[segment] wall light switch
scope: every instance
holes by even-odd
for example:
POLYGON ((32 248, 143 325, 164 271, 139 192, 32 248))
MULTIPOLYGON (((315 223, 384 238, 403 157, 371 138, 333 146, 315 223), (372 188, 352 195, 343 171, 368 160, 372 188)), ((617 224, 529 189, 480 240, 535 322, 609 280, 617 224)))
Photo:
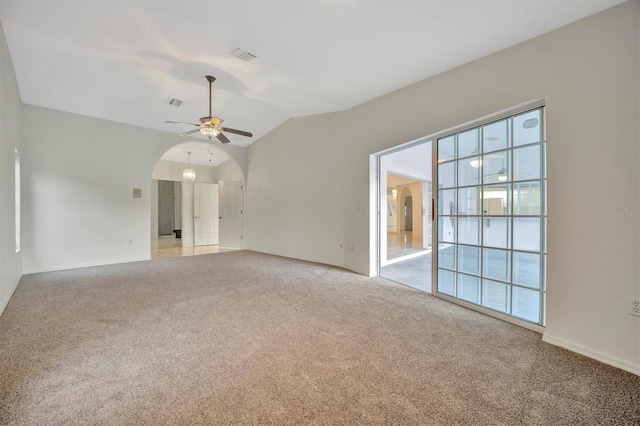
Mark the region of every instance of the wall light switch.
POLYGON ((142 198, 141 189, 142 188, 133 188, 133 198, 142 198))

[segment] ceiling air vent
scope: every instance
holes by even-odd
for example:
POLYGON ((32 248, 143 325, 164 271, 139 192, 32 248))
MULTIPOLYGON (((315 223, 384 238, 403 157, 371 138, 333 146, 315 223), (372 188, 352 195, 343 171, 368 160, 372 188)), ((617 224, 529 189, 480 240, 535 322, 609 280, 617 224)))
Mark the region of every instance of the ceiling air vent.
POLYGON ((257 58, 257 56, 244 50, 239 48, 235 48, 228 52, 231 55, 237 58, 246 62, 250 61, 256 58, 257 58))
POLYGON ((170 97, 166 97, 168 98, 165 98, 165 103, 172 106, 176 107, 180 107, 183 103, 183 101, 175 98, 170 97))

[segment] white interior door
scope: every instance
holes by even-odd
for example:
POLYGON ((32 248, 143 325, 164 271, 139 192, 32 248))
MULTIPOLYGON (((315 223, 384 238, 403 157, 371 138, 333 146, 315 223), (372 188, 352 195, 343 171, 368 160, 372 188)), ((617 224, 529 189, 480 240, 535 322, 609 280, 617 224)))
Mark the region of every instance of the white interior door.
POLYGON ((243 186, 241 181, 237 180, 220 182, 221 200, 220 225, 220 246, 224 248, 242 248, 242 196, 243 186))
POLYGON ((218 200, 219 196, 218 191, 218 184, 202 183, 194 183, 194 246, 209 245, 219 244, 218 220, 219 206, 218 200))

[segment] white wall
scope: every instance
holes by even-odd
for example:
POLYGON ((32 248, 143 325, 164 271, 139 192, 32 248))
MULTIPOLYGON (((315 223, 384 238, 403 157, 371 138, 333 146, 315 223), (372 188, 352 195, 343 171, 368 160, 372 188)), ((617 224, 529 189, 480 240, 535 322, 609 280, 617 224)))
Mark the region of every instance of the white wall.
POLYGON ((640 296, 639 273, 639 223, 636 217, 606 217, 605 209, 639 209, 639 35, 638 0, 634 0, 524 43, 396 91, 346 111, 291 119, 249 147, 246 205, 246 242, 249 249, 341 265, 368 275, 370 268, 370 154, 483 117, 535 99, 544 98, 547 108, 548 164, 548 313, 544 339, 640 374, 640 318, 628 315, 628 296, 640 296), (343 250, 351 240, 355 245, 355 251, 343 250))
POLYGON ((238 165, 233 159, 229 159, 223 163, 218 167, 218 176, 220 181, 231 180, 244 180, 243 172, 238 165))
MULTIPOLYGON (((158 180, 179 181, 183 180, 182 174, 185 169, 188 168, 188 164, 176 162, 160 160, 155 166, 152 173, 152 178, 158 180)), ((217 167, 204 166, 192 164, 191 167, 196 173, 196 182, 211 183, 217 183, 219 173, 217 167)))
MULTIPOLYGON (((14 71, 1 22, 0 24, 0 222, 2 226, 2 236, 0 240, 0 314, 2 314, 22 275, 22 252, 16 253, 15 237, 15 149, 19 150, 23 164, 24 156, 20 142, 21 102, 14 71)), ((24 167, 22 167, 22 176, 24 176, 24 167)))
MULTIPOLYGON (((249 151, 247 183, 245 197, 245 247, 254 250, 337 265, 348 265, 345 261, 345 252, 349 250, 347 240, 350 231, 346 229, 346 222, 360 202, 360 226, 368 222, 366 196, 357 193, 357 180, 364 178, 359 172, 350 173, 351 162, 356 161, 363 142, 356 139, 352 140, 336 133, 336 127, 346 127, 339 113, 331 113, 301 118, 291 119, 250 146, 249 151)), ((356 251, 364 248, 355 245, 356 251)))
MULTIPOLYGON (((44 108, 22 104, 23 174, 24 178, 23 187, 23 267, 25 272, 52 270, 87 265, 128 261, 150 258, 151 219, 150 196, 152 171, 162 154, 172 146, 185 141, 176 135, 44 108), (133 199, 132 188, 142 188, 142 199, 133 199)), ((225 150, 239 162, 243 162, 243 148, 224 146, 225 150)))

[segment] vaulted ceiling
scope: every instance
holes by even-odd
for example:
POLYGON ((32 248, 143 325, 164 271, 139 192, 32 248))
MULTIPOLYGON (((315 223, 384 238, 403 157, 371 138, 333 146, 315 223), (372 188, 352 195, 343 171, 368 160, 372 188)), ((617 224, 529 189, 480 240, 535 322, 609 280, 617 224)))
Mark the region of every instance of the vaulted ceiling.
POLYGON ((214 86, 214 114, 224 119, 226 126, 254 132, 254 138, 229 135, 234 145, 246 146, 291 117, 346 109, 394 90, 516 44, 622 2, 618 0, 315 0, 135 1, 97 0, 85 1, 2 0, 0 12, 18 80, 22 102, 164 131, 179 133, 194 128, 178 124, 165 124, 165 120, 194 122, 208 113, 207 73, 218 78, 214 86), (237 47, 258 56, 247 63, 227 53, 237 47), (184 101, 178 109, 165 103, 169 97, 184 101))

